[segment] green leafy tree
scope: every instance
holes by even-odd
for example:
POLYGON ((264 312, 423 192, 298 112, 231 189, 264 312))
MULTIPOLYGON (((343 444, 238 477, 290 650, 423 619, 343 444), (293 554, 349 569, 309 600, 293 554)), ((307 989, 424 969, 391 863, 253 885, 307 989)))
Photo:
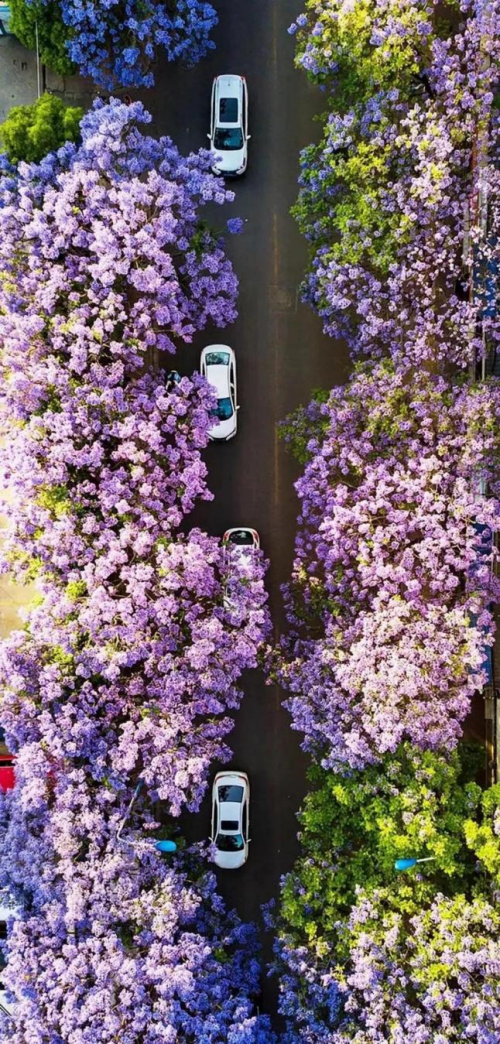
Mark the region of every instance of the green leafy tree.
POLYGON ((304 853, 283 883, 281 913, 286 931, 302 942, 318 948, 324 939, 342 945, 337 933, 340 922, 348 917, 360 884, 366 891, 388 885, 397 895, 401 908, 429 900, 438 889, 450 895, 464 889, 476 877, 475 862, 464 838, 464 821, 477 822, 480 818, 482 789, 475 781, 480 751, 463 747, 450 753, 448 757, 418 750, 404 743, 395 755, 388 755, 382 763, 343 777, 314 765, 309 775, 316 788, 308 794, 299 817, 301 830, 299 836, 304 853), (434 856, 433 862, 426 864, 422 874, 397 875, 394 870, 394 860, 407 856, 434 856))
POLYGON ((49 94, 44 94, 32 105, 14 107, 10 112, 8 118, 0 127, 0 143, 9 160, 14 164, 22 160, 29 162, 38 162, 48 153, 56 150, 68 141, 75 142, 79 139, 79 127, 83 114, 83 108, 66 106, 62 100, 49 94))
POLYGON ((465 838, 468 845, 493 878, 496 884, 500 886, 500 784, 496 784, 483 793, 481 800, 481 815, 478 821, 474 819, 467 819, 464 825, 465 838))
POLYGON ((24 0, 10 0, 11 16, 11 30, 27 49, 36 50, 37 38, 41 61, 60 75, 66 75, 76 72, 76 65, 68 58, 67 43, 71 36, 71 30, 63 23, 59 4, 55 2, 46 4, 39 0, 33 0, 29 3, 24 0))
POLYGON ((432 3, 417 3, 402 6, 398 0, 389 0, 382 6, 375 0, 359 0, 354 4, 346 4, 341 0, 306 0, 306 18, 298 21, 296 64, 305 69, 311 79, 337 91, 335 109, 341 111, 343 103, 364 102, 378 91, 390 91, 396 83, 401 96, 410 97, 429 90, 425 71, 430 64, 433 40, 437 37, 446 38, 460 17, 460 0, 446 0, 438 6, 432 3))

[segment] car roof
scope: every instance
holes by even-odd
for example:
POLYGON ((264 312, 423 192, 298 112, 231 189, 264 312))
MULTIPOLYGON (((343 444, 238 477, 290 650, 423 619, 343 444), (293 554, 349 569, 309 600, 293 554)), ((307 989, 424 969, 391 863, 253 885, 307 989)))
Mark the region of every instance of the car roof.
POLYGON ((222 345, 213 345, 203 349, 202 356, 205 361, 207 378, 217 391, 219 398, 230 397, 230 365, 234 360, 234 354, 228 346, 222 345), (217 353, 222 351, 226 352, 230 356, 229 364, 207 364, 206 359, 211 352, 217 353))
POLYGON ((216 389, 219 398, 225 398, 230 396, 229 367, 225 365, 209 365, 207 368, 207 378, 212 386, 216 389))
POLYGON ((241 828, 241 821, 243 804, 234 802, 220 802, 219 806, 220 816, 220 826, 224 833, 239 832, 241 828), (226 827, 222 827, 222 822, 237 824, 229 829, 226 827))

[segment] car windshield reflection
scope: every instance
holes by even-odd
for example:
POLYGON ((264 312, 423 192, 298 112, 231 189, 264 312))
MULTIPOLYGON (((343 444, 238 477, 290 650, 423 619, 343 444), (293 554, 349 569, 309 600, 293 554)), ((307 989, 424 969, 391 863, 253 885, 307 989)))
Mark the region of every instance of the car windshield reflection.
POLYGON ((221 851, 229 852, 240 851, 244 848, 244 842, 241 834, 232 834, 230 835, 218 834, 215 843, 217 848, 221 851))
POLYGON ((252 534, 247 530, 240 530, 230 535, 229 541, 230 543, 239 546, 253 546, 254 542, 252 534))
POLYGON ((243 796, 243 786, 230 784, 228 785, 219 786, 218 791, 218 795, 220 803, 241 803, 243 796))
POLYGON ((227 420, 233 415, 233 409, 231 399, 227 398, 218 399, 217 406, 212 412, 212 415, 217 417, 220 420, 227 420))
POLYGON ((243 148, 243 135, 240 128, 218 128, 215 133, 214 140, 214 146, 215 150, 228 151, 235 151, 243 148))

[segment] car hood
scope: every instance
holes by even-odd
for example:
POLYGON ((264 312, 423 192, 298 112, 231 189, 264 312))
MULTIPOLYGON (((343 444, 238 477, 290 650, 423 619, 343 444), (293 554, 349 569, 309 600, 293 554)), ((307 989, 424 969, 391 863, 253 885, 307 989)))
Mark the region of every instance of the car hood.
POLYGON ((233 172, 239 169, 244 165, 246 156, 246 148, 244 147, 240 150, 230 151, 214 150, 215 154, 217 158, 214 163, 214 167, 218 170, 222 172, 226 171, 233 172))
POLYGON ((212 438, 221 439, 225 439, 236 431, 236 412, 231 417, 226 420, 221 421, 217 420, 209 430, 209 436, 212 438))
POLYGON ((243 850, 232 852, 223 852, 218 849, 216 850, 215 861, 216 865, 225 869, 235 869, 243 865, 246 860, 246 850, 244 846, 243 850))

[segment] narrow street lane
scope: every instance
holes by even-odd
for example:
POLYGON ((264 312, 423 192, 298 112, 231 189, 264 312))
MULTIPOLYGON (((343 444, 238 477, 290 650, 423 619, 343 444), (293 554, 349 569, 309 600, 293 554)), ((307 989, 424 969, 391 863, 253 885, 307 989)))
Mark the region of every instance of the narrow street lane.
MULTIPOLYGON (((244 235, 230 238, 230 252, 240 281, 239 318, 231 328, 208 332, 176 359, 180 371, 196 367, 200 348, 214 340, 231 344, 237 355, 240 410, 238 435, 231 444, 208 447, 209 483, 215 495, 214 502, 199 506, 194 519, 211 533, 221 534, 227 526, 246 524, 258 529, 271 564, 267 580, 276 633, 282 621, 280 586, 289 573, 292 560, 297 502, 292 485, 298 471, 276 436, 276 423, 298 404, 307 402, 313 388, 346 381, 348 362, 346 348, 324 337, 313 312, 299 301, 298 286, 306 264, 306 247, 288 210, 296 197, 299 150, 317 133, 312 116, 321 109, 322 97, 293 66, 294 42, 286 30, 298 11, 297 0, 222 0, 217 5, 221 21, 215 34, 216 50, 197 69, 186 71, 165 67, 158 70, 156 89, 142 96, 154 117, 154 133, 169 134, 184 153, 206 145, 212 77, 223 72, 245 74, 249 88, 251 137, 248 173, 231 184, 237 194, 233 206, 220 211, 221 222, 234 215, 248 219, 244 235)), ((245 679, 245 697, 229 741, 235 753, 232 764, 249 772, 252 787, 250 860, 242 872, 220 874, 220 891, 245 919, 259 919, 260 904, 277 895, 280 876, 290 868, 297 852, 295 815, 305 790, 306 760, 299 750, 299 735, 291 731, 289 715, 281 707, 283 692, 266 686, 259 671, 245 679)), ((198 817, 190 817, 184 828, 193 839, 205 838, 209 827, 209 800, 198 817)), ((273 991, 265 987, 264 1010, 271 1008, 273 991)))

